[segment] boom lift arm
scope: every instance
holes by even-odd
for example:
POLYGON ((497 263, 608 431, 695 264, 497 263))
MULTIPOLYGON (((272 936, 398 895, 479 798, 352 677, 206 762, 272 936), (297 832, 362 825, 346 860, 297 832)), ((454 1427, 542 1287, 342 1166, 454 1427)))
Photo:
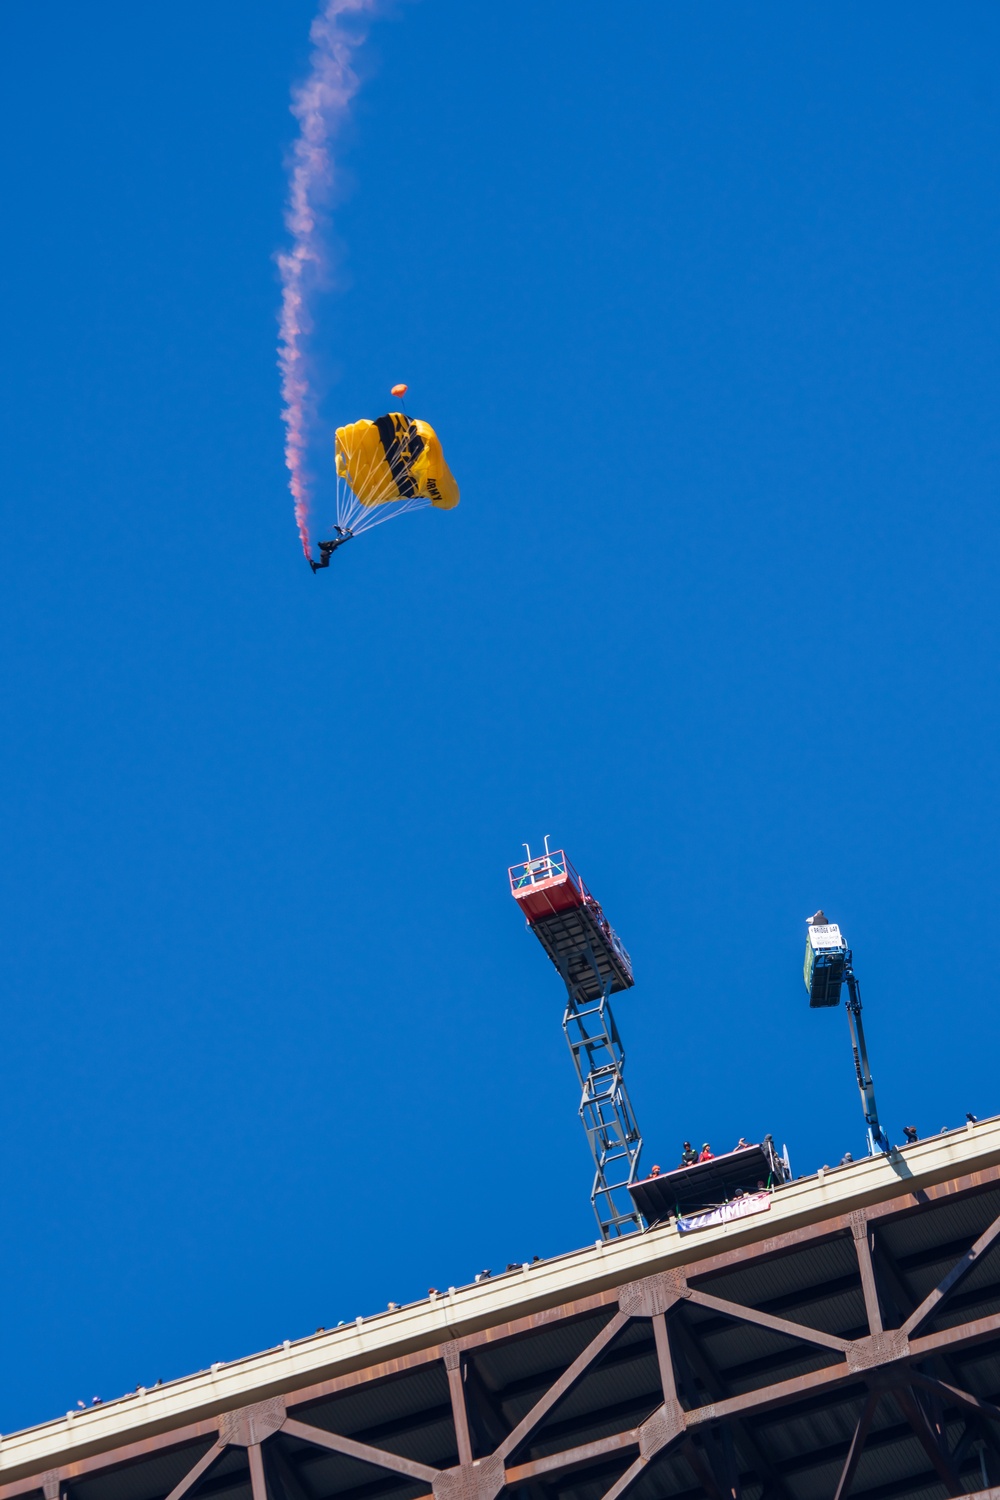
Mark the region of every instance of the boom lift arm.
POLYGON ((893 1148, 879 1122, 874 1087, 868 1057, 862 1020, 862 1009, 859 984, 853 968, 853 952, 848 948, 844 968, 844 978, 848 986, 849 998, 846 1004, 855 1067, 865 1120, 870 1154, 874 1155, 876 1150, 886 1155, 891 1154, 893 1148))
POLYGON ((853 952, 848 948, 838 925, 828 922, 821 909, 808 921, 804 977, 812 1008, 830 1008, 839 1005, 842 986, 846 982, 849 996, 846 1005, 856 1075, 865 1119, 869 1154, 882 1153, 889 1156, 893 1149, 879 1121, 873 1083, 864 1034, 859 984, 853 966, 853 952))

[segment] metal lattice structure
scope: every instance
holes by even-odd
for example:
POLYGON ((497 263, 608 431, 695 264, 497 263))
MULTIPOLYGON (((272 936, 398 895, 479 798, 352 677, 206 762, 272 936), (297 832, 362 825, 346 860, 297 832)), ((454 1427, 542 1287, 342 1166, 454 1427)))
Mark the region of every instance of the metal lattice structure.
POLYGON ((500 1500, 776 1500, 932 1500, 973 1495, 998 1500, 1000 1465, 1000 1119, 904 1148, 897 1166, 880 1156, 780 1188, 765 1215, 688 1237, 669 1226, 530 1266, 347 1325, 53 1422, 0 1441, 0 1500, 500 1500))
POLYGON ((596 1002, 579 1001, 567 977, 567 1002, 562 1022, 581 1090, 579 1111, 595 1163, 591 1199, 604 1240, 634 1232, 643 1225, 627 1189, 638 1177, 642 1140, 624 1080, 625 1055, 611 1007, 607 984, 596 1002))
POLYGON ((611 994, 633 985, 631 959, 598 904, 562 850, 534 859, 530 858, 509 870, 512 892, 563 980, 567 995, 563 1025, 580 1088, 579 1112, 595 1164, 591 1200, 603 1240, 609 1240, 639 1231, 644 1225, 627 1189, 638 1177, 642 1139, 624 1080, 625 1053, 611 1007, 611 994))

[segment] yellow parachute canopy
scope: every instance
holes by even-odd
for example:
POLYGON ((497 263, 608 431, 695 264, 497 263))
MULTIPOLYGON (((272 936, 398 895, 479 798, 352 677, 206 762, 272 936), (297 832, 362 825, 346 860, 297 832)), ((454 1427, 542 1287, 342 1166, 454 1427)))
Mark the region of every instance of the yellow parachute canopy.
POLYGON ((459 489, 445 461, 440 441, 430 424, 401 413, 390 413, 374 420, 363 419, 337 429, 335 437, 336 474, 347 484, 359 505, 369 508, 394 502, 429 503, 436 508, 451 509, 459 503, 459 489))

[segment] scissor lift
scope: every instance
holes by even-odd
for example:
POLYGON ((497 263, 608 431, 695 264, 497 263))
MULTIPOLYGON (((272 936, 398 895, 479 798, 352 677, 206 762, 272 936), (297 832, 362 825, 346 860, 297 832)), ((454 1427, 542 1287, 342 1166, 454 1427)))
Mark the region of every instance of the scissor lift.
POLYGON ((597 902, 562 850, 527 860, 509 869, 511 890, 529 924, 562 978, 568 993, 563 1025, 581 1088, 580 1113, 596 1165, 591 1198, 604 1241, 642 1229, 642 1220, 628 1190, 637 1177, 642 1140, 623 1079, 625 1056, 610 1004, 610 994, 630 988, 634 983, 630 957, 597 902))

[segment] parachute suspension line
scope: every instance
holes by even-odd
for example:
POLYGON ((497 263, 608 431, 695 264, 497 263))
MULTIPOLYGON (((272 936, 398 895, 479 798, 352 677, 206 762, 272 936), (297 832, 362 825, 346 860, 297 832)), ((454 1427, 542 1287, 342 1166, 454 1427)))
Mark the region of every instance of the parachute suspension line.
POLYGON ((422 497, 415 498, 396 503, 390 502, 378 507, 376 513, 366 520, 361 526, 353 529, 364 531, 385 523, 410 512, 430 507, 431 501, 422 497))
POLYGON ((373 421, 362 419, 337 430, 335 444, 336 498, 337 531, 342 541, 407 513, 433 505, 450 510, 459 501, 458 488, 443 458, 440 442, 432 428, 403 414, 390 413, 373 421))
MULTIPOLYGON (((390 469, 381 489, 372 495, 367 505, 362 505, 355 495, 351 494, 357 506, 371 514, 371 518, 361 529, 366 529, 385 520, 391 519, 409 510, 424 506, 430 503, 426 497, 415 496, 408 499, 391 499, 398 483, 390 469), (374 513, 385 505, 386 511, 381 514, 374 513)), ((392 444, 391 452, 386 455, 390 465, 399 452, 399 442, 397 438, 392 444)))
MULTIPOLYGON (((337 478, 338 496, 338 523, 356 533, 368 528, 363 522, 366 509, 357 498, 348 482, 338 474, 337 478)), ((381 496, 381 492, 373 498, 377 502, 381 496)))
POLYGON ((395 480, 390 476, 384 483, 381 489, 374 493, 367 504, 363 504, 358 498, 348 481, 344 481, 345 487, 350 497, 349 504, 351 511, 358 511, 359 517, 365 513, 372 514, 377 506, 392 503, 391 497, 395 488, 395 480))
POLYGON ((390 483, 373 497, 370 504, 364 506, 357 498, 347 481, 337 475, 337 524, 344 529, 349 529, 355 535, 414 510, 426 508, 431 504, 429 499, 420 497, 394 502, 390 498, 394 486, 390 483))
POLYGON ((342 498, 343 512, 342 523, 353 530, 353 524, 356 520, 360 523, 362 508, 350 488, 344 480, 338 476, 338 486, 342 498))
POLYGON ((355 535, 415 510, 429 507, 431 503, 429 497, 415 496, 408 499, 393 501, 391 497, 397 481, 391 476, 387 479, 382 489, 372 496, 368 504, 361 503, 346 480, 337 474, 337 507, 338 525, 351 531, 355 535))
POLYGON ((389 501, 381 505, 376 499, 371 505, 363 506, 343 480, 339 482, 343 484, 343 490, 338 499, 338 525, 356 535, 411 511, 428 507, 431 501, 421 498, 395 503, 389 501))

